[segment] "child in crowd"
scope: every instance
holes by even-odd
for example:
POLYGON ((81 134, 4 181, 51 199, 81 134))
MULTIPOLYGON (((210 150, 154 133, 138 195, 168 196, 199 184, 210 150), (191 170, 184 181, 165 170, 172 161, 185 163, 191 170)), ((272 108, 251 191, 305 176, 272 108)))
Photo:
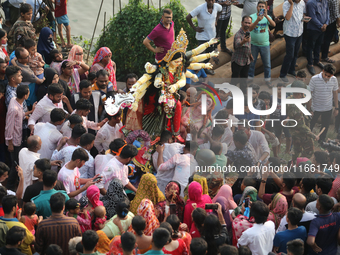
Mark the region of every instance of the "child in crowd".
MULTIPOLYGON (((145 253, 145 255, 164 254, 162 250, 164 246, 165 246, 171 237, 169 232, 167 229, 161 228, 157 228, 154 232, 152 236, 152 250, 149 251, 145 253)), ((193 254, 197 255, 194 253, 193 253, 193 254)))
POLYGON ((67 216, 75 218, 78 222, 81 229, 83 233, 87 230, 91 230, 91 220, 90 216, 88 212, 84 207, 83 211, 84 209, 83 213, 80 213, 80 204, 76 199, 72 198, 71 198, 65 203, 65 207, 68 212, 66 214, 67 216))
POLYGON ((97 78, 96 76, 96 72, 89 72, 88 76, 88 80, 91 82, 92 86, 93 88, 93 86, 96 82, 97 78))
POLYGON ((107 221, 106 210, 104 206, 97 206, 94 210, 94 216, 92 222, 92 229, 96 231, 99 230, 103 229, 106 222, 107 221))
POLYGON ((25 215, 24 215, 20 218, 20 222, 22 222, 34 236, 35 233, 35 226, 37 226, 43 219, 42 215, 38 217, 36 213, 36 206, 34 203, 30 202, 24 204, 24 211, 25 215))
POLYGON ((31 5, 27 3, 22 3, 20 6, 20 17, 14 24, 8 34, 9 44, 10 45, 14 45, 15 47, 19 47, 18 43, 21 37, 26 36, 34 40, 35 40, 36 37, 35 30, 32 23, 31 22, 33 11, 33 9, 31 5))
POLYGON ((62 43, 62 47, 72 48, 73 45, 71 43, 71 27, 69 24, 69 19, 67 13, 67 1, 65 0, 56 0, 54 1, 55 5, 55 17, 58 24, 58 30, 60 38, 62 43), (65 43, 63 35, 63 31, 62 29, 63 25, 64 25, 66 29, 67 45, 65 45, 65 43))
POLYGON ((54 50, 51 50, 50 54, 52 61, 50 65, 51 68, 54 68, 57 72, 59 76, 60 74, 60 69, 62 61, 63 61, 63 57, 61 51, 57 49, 52 49, 54 50))
POLYGON ((284 231, 279 232, 275 235, 273 243, 274 248, 272 249, 277 253, 287 253, 287 243, 292 240, 299 238, 305 242, 307 238, 307 234, 306 229, 304 226, 298 226, 298 225, 302 218, 303 214, 303 213, 300 209, 293 207, 288 210, 287 217, 286 217, 288 225, 288 229, 284 231))
MULTIPOLYGON (((121 245, 124 253, 122 254, 125 255, 131 255, 135 254, 132 252, 135 250, 136 246, 136 237, 131 233, 129 232, 127 232, 121 235, 121 245)), ((137 252, 136 253, 137 255, 137 252)))

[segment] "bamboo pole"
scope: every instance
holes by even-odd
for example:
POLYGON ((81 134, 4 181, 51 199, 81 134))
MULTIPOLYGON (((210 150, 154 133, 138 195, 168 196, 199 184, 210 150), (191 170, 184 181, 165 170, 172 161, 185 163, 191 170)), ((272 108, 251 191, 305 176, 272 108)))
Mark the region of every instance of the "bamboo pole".
POLYGON ((115 0, 113 0, 113 16, 114 18, 115 8, 115 0))
POLYGON ((121 4, 121 0, 119 0, 120 11, 121 13, 122 8, 121 4))
POLYGON ((105 25, 106 21, 106 12, 104 12, 104 22, 103 33, 105 38, 105 29, 106 23, 105 25))
POLYGON ((91 40, 89 50, 88 48, 88 52, 86 62, 88 63, 89 56, 93 41, 95 33, 99 18, 102 7, 104 0, 102 0, 101 3, 98 13, 97 18, 94 29, 91 40))

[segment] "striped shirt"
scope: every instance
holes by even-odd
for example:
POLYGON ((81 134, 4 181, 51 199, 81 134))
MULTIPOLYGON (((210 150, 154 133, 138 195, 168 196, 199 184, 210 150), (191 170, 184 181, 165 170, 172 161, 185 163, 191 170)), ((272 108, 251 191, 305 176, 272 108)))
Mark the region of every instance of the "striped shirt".
POLYGON ((338 89, 338 82, 335 76, 332 76, 328 82, 325 82, 325 81, 322 76, 322 72, 310 78, 310 84, 309 82, 310 90, 312 93, 312 110, 314 111, 323 112, 332 110, 333 104, 333 91, 337 91, 338 89))
POLYGON ((339 7, 339 3, 338 0, 329 0, 328 3, 330 14, 330 20, 329 24, 330 24, 336 21, 336 19, 340 17, 339 7))
POLYGON ((14 146, 21 146, 22 140, 22 134, 23 120, 25 116, 25 113, 23 109, 23 104, 20 104, 16 99, 16 97, 13 97, 10 101, 8 108, 6 119, 5 135, 6 145, 8 145, 8 141, 11 140, 14 146))
POLYGON ((42 255, 46 254, 46 250, 50 244, 56 244, 60 246, 63 251, 63 255, 69 255, 68 243, 70 239, 77 236, 81 236, 82 234, 80 227, 76 219, 72 217, 67 217, 61 213, 59 214, 53 214, 48 218, 42 221, 38 226, 36 233, 36 242, 35 247, 37 251, 42 255))

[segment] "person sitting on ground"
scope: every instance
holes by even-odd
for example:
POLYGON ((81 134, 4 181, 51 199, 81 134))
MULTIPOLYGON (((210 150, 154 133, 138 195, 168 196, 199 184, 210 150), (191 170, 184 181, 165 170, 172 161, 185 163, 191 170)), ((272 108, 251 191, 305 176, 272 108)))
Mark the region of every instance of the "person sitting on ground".
POLYGON ((186 245, 182 239, 173 240, 171 237, 173 233, 173 230, 171 225, 167 222, 164 222, 160 224, 160 228, 163 228, 168 230, 170 234, 169 240, 168 240, 167 244, 163 247, 162 251, 166 254, 170 254, 174 255, 179 254, 188 254, 188 250, 186 246, 186 245))
POLYGON ((55 69, 58 73, 59 76, 60 74, 60 70, 61 64, 63 60, 63 57, 61 52, 58 49, 54 49, 50 51, 50 57, 52 60, 50 67, 55 69))
POLYGON ((24 241, 26 236, 26 232, 24 228, 18 226, 14 226, 7 232, 6 239, 6 245, 0 248, 0 254, 6 254, 19 255, 23 255, 25 254, 19 251, 19 247, 21 246, 24 241))
POLYGON ((273 251, 276 253, 282 252, 283 253, 287 253, 287 244, 288 242, 297 238, 301 239, 305 242, 307 238, 307 234, 306 229, 304 226, 298 226, 298 225, 302 218, 303 214, 303 212, 297 208, 293 208, 288 209, 287 217, 288 229, 284 231, 277 233, 274 238, 273 245, 273 251))
POLYGON ((164 254, 162 250, 165 245, 166 245, 170 238, 170 234, 168 230, 163 228, 157 228, 154 232, 152 236, 152 249, 145 253, 145 255, 159 255, 164 254))
POLYGON ((132 228, 135 232, 135 234, 137 246, 141 254, 143 254, 150 250, 152 247, 151 243, 152 241, 152 235, 148 236, 144 234, 144 231, 146 227, 146 221, 142 216, 138 215, 136 215, 132 220, 132 228))

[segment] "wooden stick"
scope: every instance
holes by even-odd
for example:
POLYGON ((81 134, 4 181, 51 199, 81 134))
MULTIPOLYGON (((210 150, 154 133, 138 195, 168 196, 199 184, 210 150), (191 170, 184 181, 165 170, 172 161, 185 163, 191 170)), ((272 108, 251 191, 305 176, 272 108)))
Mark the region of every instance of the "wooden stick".
POLYGON ((113 16, 114 18, 115 6, 115 0, 113 0, 113 16))
POLYGON ((106 23, 105 25, 106 21, 106 12, 104 12, 104 21, 103 34, 105 37, 105 27, 106 23))
POLYGON ((93 41, 96 29, 100 14, 104 0, 102 0, 101 3, 97 17, 97 18, 94 29, 93 34, 91 40, 90 47, 89 47, 87 56, 86 63, 88 63, 89 56, 90 52, 90 50, 92 46, 93 41))
POLYGON ((321 137, 319 136, 325 131, 325 127, 323 127, 323 128, 317 136, 317 137, 321 137))

